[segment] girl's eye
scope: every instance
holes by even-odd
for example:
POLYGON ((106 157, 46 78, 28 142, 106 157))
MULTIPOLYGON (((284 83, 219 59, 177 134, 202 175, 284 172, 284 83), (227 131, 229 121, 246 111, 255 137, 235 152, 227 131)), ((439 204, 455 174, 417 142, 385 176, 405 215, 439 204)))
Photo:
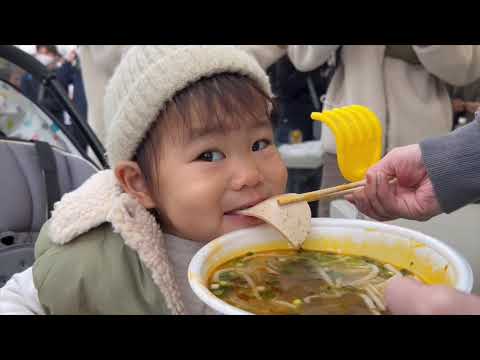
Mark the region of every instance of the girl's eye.
POLYGON ((202 153, 198 158, 198 160, 202 161, 213 162, 221 160, 225 158, 225 155, 222 153, 218 151, 209 151, 202 153))
POLYGON ((263 139, 265 140, 260 140, 255 142, 252 146, 252 151, 259 151, 264 149, 270 145, 272 143, 268 140, 263 139))

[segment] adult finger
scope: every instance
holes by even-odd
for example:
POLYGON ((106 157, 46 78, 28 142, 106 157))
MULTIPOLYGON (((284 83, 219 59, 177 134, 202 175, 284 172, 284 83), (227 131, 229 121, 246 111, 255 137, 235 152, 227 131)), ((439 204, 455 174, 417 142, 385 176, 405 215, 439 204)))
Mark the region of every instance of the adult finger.
POLYGON ((371 205, 366 194, 364 189, 363 189, 353 193, 353 200, 356 206, 361 213, 377 220, 382 221, 386 221, 391 219, 389 218, 388 218, 377 212, 371 205))
POLYGON ((375 212, 384 218, 392 218, 391 214, 386 210, 379 199, 378 195, 378 191, 381 173, 377 172, 369 171, 367 174, 367 184, 365 187, 365 192, 371 207, 373 208, 375 212))
POLYGON ((376 198, 377 200, 384 210, 392 219, 404 216, 404 212, 400 205, 398 196, 397 189, 398 184, 388 182, 390 181, 384 173, 379 173, 377 183, 376 198))
POLYGON ((419 301, 421 301, 419 293, 423 291, 421 283, 413 279, 399 276, 396 276, 389 280, 385 289, 385 300, 388 310, 395 314, 412 315, 420 313, 419 301))

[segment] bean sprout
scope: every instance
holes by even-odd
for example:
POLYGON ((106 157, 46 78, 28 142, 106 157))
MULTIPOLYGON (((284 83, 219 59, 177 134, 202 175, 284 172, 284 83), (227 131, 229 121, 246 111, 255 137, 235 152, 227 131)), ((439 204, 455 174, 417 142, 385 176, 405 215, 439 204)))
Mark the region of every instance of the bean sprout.
POLYGON ((388 270, 392 272, 396 275, 398 275, 402 276, 402 273, 399 271, 393 266, 389 264, 385 264, 384 267, 388 270))
POLYGON ((380 315, 374 304, 368 295, 360 293, 358 293, 358 297, 359 295, 363 300, 371 312, 376 315, 380 315))
POLYGON ((324 281, 328 283, 331 286, 335 286, 332 280, 329 276, 324 269, 320 268, 316 268, 317 271, 324 281))
POLYGON ((333 294, 322 293, 309 296, 306 297, 302 300, 306 303, 310 303, 313 299, 318 298, 327 299, 338 298, 343 295, 342 294, 335 291, 335 293, 333 294))
POLYGON ((286 306, 293 309, 296 309, 296 306, 285 301, 277 300, 273 300, 270 302, 280 305, 286 306))
POLYGON ((370 264, 370 269, 371 267, 372 271, 364 277, 360 279, 352 281, 352 282, 343 285, 348 286, 360 286, 365 284, 377 276, 379 272, 379 270, 377 266, 373 264, 370 264))
POLYGON ((384 311, 386 310, 385 306, 375 292, 377 290, 370 284, 368 284, 365 288, 365 290, 370 297, 378 308, 382 311, 384 311), (374 288, 375 290, 375 291, 373 290, 374 288))

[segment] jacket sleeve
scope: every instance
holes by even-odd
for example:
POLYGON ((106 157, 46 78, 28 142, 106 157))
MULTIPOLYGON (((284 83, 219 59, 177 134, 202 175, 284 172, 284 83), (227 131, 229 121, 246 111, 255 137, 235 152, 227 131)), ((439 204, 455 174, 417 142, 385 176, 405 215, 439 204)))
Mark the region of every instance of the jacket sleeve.
POLYGON ((480 115, 473 122, 447 135, 440 137, 427 139, 420 143, 424 163, 443 211, 447 213, 454 211, 467 204, 480 198, 480 185, 478 181, 480 174, 480 115))
POLYGON ((304 72, 313 70, 324 64, 337 49, 341 45, 288 45, 288 55, 291 61, 296 68, 300 71, 304 72))
POLYGON ((0 315, 43 315, 45 314, 38 298, 38 294, 33 281, 32 267, 20 273, 14 275, 0 290, 0 315))
POLYGON ((422 63, 429 72, 450 84, 458 86, 466 85, 480 78, 480 45, 415 45, 413 47, 422 63))

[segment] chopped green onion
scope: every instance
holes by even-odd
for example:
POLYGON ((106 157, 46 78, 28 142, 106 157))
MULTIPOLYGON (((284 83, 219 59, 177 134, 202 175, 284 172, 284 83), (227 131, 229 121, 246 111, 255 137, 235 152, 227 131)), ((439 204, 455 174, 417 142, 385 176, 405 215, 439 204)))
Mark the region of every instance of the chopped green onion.
POLYGON ((219 279, 225 281, 233 280, 239 277, 234 271, 230 271, 228 272, 224 272, 220 274, 219 279))
POLYGON ((260 295, 264 300, 270 300, 274 298, 275 298, 276 294, 274 291, 270 290, 268 290, 261 292, 260 295))
POLYGON ((224 290, 222 289, 216 289, 218 290, 214 290, 213 292, 216 296, 220 296, 224 294, 224 290))

